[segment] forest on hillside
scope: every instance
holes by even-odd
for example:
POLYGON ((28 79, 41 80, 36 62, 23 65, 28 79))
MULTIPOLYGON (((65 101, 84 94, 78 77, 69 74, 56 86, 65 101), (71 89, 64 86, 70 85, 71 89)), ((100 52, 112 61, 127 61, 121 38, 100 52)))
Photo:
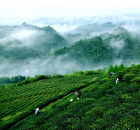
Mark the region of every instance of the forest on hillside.
POLYGON ((34 25, 28 24, 24 22, 24 23, 19 26, 0 26, 0 60, 4 62, 0 62, 1 71, 0 69, 1 74, 0 77, 22 75, 29 76, 27 75, 34 76, 37 74, 65 74, 72 73, 79 70, 85 70, 98 68, 100 66, 108 67, 111 64, 118 64, 123 63, 126 65, 133 63, 139 63, 140 59, 140 34, 136 33, 129 32, 125 27, 120 27, 110 22, 102 24, 90 24, 78 26, 73 32, 69 33, 61 34, 51 27, 50 26, 44 27, 39 27, 34 25), (102 31, 99 35, 95 36, 94 37, 93 32, 99 32, 102 31), (26 73, 26 69, 28 72, 30 73, 26 73))

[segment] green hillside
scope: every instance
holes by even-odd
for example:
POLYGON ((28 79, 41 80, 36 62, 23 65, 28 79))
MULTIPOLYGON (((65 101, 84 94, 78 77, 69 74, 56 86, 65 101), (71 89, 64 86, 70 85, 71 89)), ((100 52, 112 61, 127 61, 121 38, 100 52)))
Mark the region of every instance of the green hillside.
POLYGON ((0 26, 0 58, 4 58, 8 60, 17 60, 34 59, 45 55, 45 56, 54 50, 59 49, 63 47, 68 45, 68 43, 66 39, 50 26, 44 27, 39 27, 32 25, 24 23, 20 26, 0 26))
POLYGON ((0 125, 1 129, 9 129, 13 130, 24 129, 47 129, 51 130, 60 129, 72 129, 76 130, 83 129, 89 130, 104 129, 119 129, 117 130, 128 129, 139 130, 140 126, 140 65, 134 65, 117 72, 116 72, 115 76, 109 77, 109 75, 103 71, 100 70, 96 71, 80 71, 70 75, 60 76, 62 75, 52 76, 43 76, 28 80, 19 84, 12 86, 8 86, 4 88, 0 88, 0 103, 1 101, 0 110, 0 121, 0 125), (76 88, 80 89, 82 95, 78 101, 77 96, 74 92, 76 88), (116 84, 116 80, 119 74, 122 74, 125 81, 121 81, 116 84), (34 111, 38 106, 41 112, 39 116, 35 116, 34 111), (73 99, 73 102, 70 102, 70 99, 73 99))
POLYGON ((72 45, 68 47, 65 47, 61 49, 55 51, 54 54, 56 56, 61 55, 68 54, 68 56, 66 60, 75 60, 80 62, 84 64, 84 62, 82 62, 86 60, 89 63, 95 62, 98 63, 102 61, 103 62, 107 61, 112 59, 111 55, 111 51, 109 47, 107 46, 109 45, 104 44, 103 40, 99 37, 94 37, 94 38, 82 40, 76 42, 72 45))
POLYGON ((0 58, 4 58, 8 60, 15 61, 29 59, 33 59, 38 58, 43 55, 45 54, 33 48, 24 46, 25 47, 21 47, 23 48, 17 46, 17 47, 12 48, 10 47, 0 47, 0 58))
MULTIPOLYGON (((99 62, 103 64, 108 62, 110 63, 114 60, 120 59, 124 61, 122 62, 132 61, 132 59, 136 61, 140 59, 140 39, 139 35, 135 35, 130 33, 128 30, 123 27, 116 28, 112 32, 108 33, 104 33, 98 36, 98 37, 89 38, 91 37, 92 35, 86 33, 85 35, 80 33, 76 34, 69 34, 63 35, 67 38, 65 38, 50 26, 44 27, 39 27, 32 25, 24 23, 20 26, 0 26, 0 59, 5 58, 5 59, 14 61, 30 59, 41 58, 43 55, 46 59, 50 57, 49 53, 50 54, 54 55, 56 56, 53 60, 55 61, 57 56, 63 56, 62 57, 63 62, 64 61, 73 61, 83 65, 89 63, 87 64, 99 63, 99 62), (84 38, 88 38, 90 39, 87 39, 81 40, 78 39, 82 39, 82 37, 84 38), (74 43, 71 41, 75 41, 77 39, 78 41, 74 43), (22 33, 23 38, 20 38, 22 33), (71 42, 72 42, 71 45, 67 44, 71 42), (16 36, 17 37, 12 38, 12 36, 16 36), (29 36, 27 35, 30 34, 29 36)), ((114 28, 117 26, 115 26, 111 23, 107 23, 102 25, 103 27, 110 28, 114 28)), ((95 30, 90 26, 96 26, 96 24, 92 24, 94 25, 88 25, 91 30, 95 30)))
POLYGON ((54 55, 57 56, 62 55, 60 56, 67 55, 67 57, 63 59, 65 60, 73 60, 83 64, 86 62, 88 62, 88 64, 92 63, 98 63, 100 62, 102 64, 110 62, 108 63, 110 63, 115 60, 120 60, 120 58, 124 62, 135 60, 136 61, 140 59, 140 37, 136 35, 131 34, 128 30, 123 27, 121 27, 114 29, 112 32, 108 33, 104 33, 100 35, 97 37, 93 37, 93 38, 76 41, 75 43, 70 46, 59 49, 55 51, 54 50, 54 55))

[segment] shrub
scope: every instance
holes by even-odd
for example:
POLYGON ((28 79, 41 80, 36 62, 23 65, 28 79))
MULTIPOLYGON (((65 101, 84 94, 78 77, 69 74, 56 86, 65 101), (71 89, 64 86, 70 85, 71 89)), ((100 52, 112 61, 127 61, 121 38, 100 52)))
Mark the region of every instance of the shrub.
POLYGON ((102 118, 98 118, 93 122, 95 122, 93 126, 94 129, 105 129, 105 122, 102 118))
POLYGON ((133 74, 126 74, 122 77, 128 82, 130 82, 130 80, 131 80, 137 75, 133 74))
POLYGON ((101 79, 99 83, 100 85, 103 84, 108 81, 108 78, 104 78, 102 79, 101 79))
POLYGON ((57 77, 65 77, 63 75, 59 74, 54 74, 50 76, 47 76, 47 78, 50 77, 52 78, 57 77))
POLYGON ((49 78, 49 76, 41 75, 36 75, 34 78, 26 79, 22 81, 17 84, 18 86, 29 83, 43 79, 49 78))
POLYGON ((130 129, 139 128, 134 126, 137 124, 135 124, 136 122, 134 117, 129 115, 121 119, 120 123, 119 123, 122 129, 130 129))
POLYGON ((114 72, 114 68, 112 64, 111 63, 108 70, 108 74, 110 72, 114 72))
POLYGON ((81 75, 83 75, 84 72, 82 71, 75 71, 74 74, 81 75))
POLYGON ((95 118, 102 117, 103 115, 104 108, 99 106, 92 108, 90 111, 86 112, 86 116, 93 116, 95 118))
POLYGON ((47 77, 44 75, 37 75, 36 77, 35 75, 34 81, 39 81, 37 80, 45 79, 47 77))
POLYGON ((128 72, 127 70, 124 70, 120 71, 117 73, 115 74, 118 75, 123 75, 128 72))
POLYGON ((131 82, 139 82, 140 84, 140 77, 136 77, 132 79, 131 82))
POLYGON ((121 66, 115 65, 114 67, 111 63, 108 70, 108 74, 110 72, 115 72, 115 73, 122 70, 126 68, 122 62, 120 65, 121 66))
POLYGON ((136 75, 139 71, 139 68, 132 68, 129 73, 132 73, 136 75))

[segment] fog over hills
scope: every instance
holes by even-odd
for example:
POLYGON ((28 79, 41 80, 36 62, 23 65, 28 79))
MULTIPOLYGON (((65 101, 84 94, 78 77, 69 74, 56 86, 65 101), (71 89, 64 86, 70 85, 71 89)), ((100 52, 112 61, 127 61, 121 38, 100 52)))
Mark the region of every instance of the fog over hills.
POLYGON ((13 24, 7 22, 6 25, 1 22, 0 25, 0 60, 2 61, 0 64, 0 76, 5 76, 26 75, 34 76, 38 74, 43 74, 47 75, 54 74, 64 74, 73 73, 74 71, 81 70, 97 69, 105 67, 108 67, 110 63, 115 64, 119 64, 122 62, 127 65, 135 63, 140 63, 140 31, 140 19, 138 11, 134 11, 128 13, 124 12, 120 14, 116 12, 114 13, 96 13, 82 14, 69 16, 52 17, 50 16, 46 18, 45 17, 32 19, 28 19, 24 22, 19 20, 18 22, 13 24))

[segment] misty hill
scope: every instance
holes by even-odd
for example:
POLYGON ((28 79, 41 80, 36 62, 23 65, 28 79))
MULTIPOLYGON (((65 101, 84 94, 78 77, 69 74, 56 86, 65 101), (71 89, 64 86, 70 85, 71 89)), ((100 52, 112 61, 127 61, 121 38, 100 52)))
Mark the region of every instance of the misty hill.
POLYGON ((90 34, 94 33, 95 32, 100 32, 109 31, 116 28, 118 26, 110 22, 102 24, 101 24, 99 24, 95 23, 86 25, 80 25, 73 31, 75 32, 85 34, 89 33, 90 34))
POLYGON ((94 37, 94 38, 82 40, 76 42, 72 45, 68 47, 65 47, 54 52, 55 56, 62 55, 68 54, 67 55, 66 60, 68 60, 79 61, 79 62, 84 64, 86 60, 87 63, 97 62, 96 63, 102 62, 100 61, 105 62, 105 61, 107 62, 110 58, 111 60, 111 56, 110 53, 107 52, 111 52, 110 51, 104 43, 102 39, 99 37, 94 37))
MULTIPOLYGON (((111 63, 118 61, 125 63, 125 65, 138 62, 139 64, 140 56, 140 36, 131 33, 123 27, 115 28, 110 32, 102 33, 95 37, 89 34, 76 33, 69 33, 64 35, 64 37, 61 35, 50 26, 46 27, 39 27, 25 23, 21 24, 23 25, 17 26, 0 26, 0 60, 3 61, 0 65, 1 70, 0 71, 0 76, 3 77, 5 76, 10 77, 18 75, 24 75, 29 76, 27 75, 33 76, 39 74, 58 74, 56 73, 65 74, 69 74, 75 71, 82 70, 97 69, 100 67, 107 67, 111 63), (81 38, 83 40, 77 40, 81 38)), ((104 26, 111 26, 113 24, 109 23, 108 24, 104 24, 104 26)))
POLYGON ((139 37, 136 37, 134 36, 124 28, 122 27, 118 27, 120 28, 115 29, 110 33, 102 33, 104 34, 97 36, 99 37, 94 37, 90 39, 81 40, 76 42, 72 45, 68 47, 65 47, 54 52, 55 56, 62 55, 67 55, 65 60, 68 59, 77 61, 82 64, 84 64, 86 61, 89 65, 89 63, 95 63, 104 62, 102 63, 112 62, 113 60, 120 59, 124 61, 133 60, 138 60, 140 57, 140 41, 139 37))
POLYGON ((117 58, 120 58, 125 61, 126 60, 130 60, 134 59, 138 60, 140 55, 140 37, 136 35, 131 34, 129 31, 122 27, 120 27, 118 28, 113 30, 112 33, 106 33, 99 36, 104 40, 104 42, 109 44, 110 45, 112 50, 113 50, 113 56, 117 58))
POLYGON ((0 59, 2 59, 0 60, 5 59, 13 61, 23 60, 27 59, 31 59, 38 58, 43 55, 43 53, 33 48, 25 46, 21 47, 18 47, 18 46, 11 48, 13 47, 7 47, 9 46, 5 47, 1 46, 0 49, 0 59))
POLYGON ((67 42, 63 36, 61 35, 51 27, 50 26, 46 27, 42 27, 42 28, 36 26, 30 25, 25 24, 27 23, 23 23, 21 26, 21 28, 26 29, 32 30, 36 30, 40 31, 36 33, 39 33, 37 34, 35 39, 34 40, 33 47, 38 49, 39 50, 44 52, 48 54, 49 53, 54 50, 61 48, 65 46, 67 46, 67 42))
POLYGON ((69 40, 69 43, 73 44, 73 43, 82 39, 85 40, 83 39, 88 39, 92 37, 93 36, 88 33, 87 34, 77 33, 66 33, 62 35, 64 35, 64 36, 67 40, 68 42, 69 40))
POLYGON ((67 46, 67 42, 64 37, 57 32, 51 27, 50 26, 46 27, 39 27, 32 25, 26 24, 25 22, 20 26, 0 26, 0 44, 1 48, 0 57, 17 60, 22 59, 34 58, 42 55, 46 55, 53 51, 53 50, 61 48, 65 46, 67 46))
POLYGON ((101 70, 93 71, 83 71, 75 72, 74 74, 62 76, 62 75, 47 76, 43 75, 27 80, 23 81, 19 84, 5 87, 6 88, 0 88, 1 101, 0 109, 1 107, 0 116, 1 117, 0 124, 0 129, 8 129, 10 130, 17 129, 78 129, 82 130, 89 129, 139 129, 140 127, 139 121, 140 119, 140 69, 140 65, 133 65, 133 66, 126 68, 116 72, 115 76, 109 77, 108 73, 101 70), (77 88, 81 91, 81 96, 79 100, 77 99, 77 95, 75 95, 75 91, 77 88), (122 75, 125 81, 121 81, 116 84, 116 80, 119 75, 122 75), (40 108, 41 113, 37 116, 35 116, 34 111, 36 108, 40 108), (73 102, 69 101, 73 98, 73 102))

